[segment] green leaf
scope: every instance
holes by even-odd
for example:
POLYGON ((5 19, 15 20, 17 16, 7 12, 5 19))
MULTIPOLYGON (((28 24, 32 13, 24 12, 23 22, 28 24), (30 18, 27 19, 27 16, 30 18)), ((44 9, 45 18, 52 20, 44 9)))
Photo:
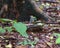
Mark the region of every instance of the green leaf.
POLYGON ((12 24, 17 23, 17 20, 14 20, 10 22, 12 24))
POLYGON ((5 22, 11 22, 13 20, 7 19, 0 18, 0 21, 5 22))
POLYGON ((9 32, 12 32, 13 28, 12 30, 12 27, 5 27, 3 28, 9 32))
POLYGON ((37 43, 37 41, 34 41, 28 40, 28 44, 33 45, 37 43))
POLYGON ((17 42, 18 45, 23 45, 23 42, 17 42))
POLYGON ((23 45, 27 45, 28 43, 28 41, 26 40, 24 40, 23 45))
POLYGON ((56 40, 56 44, 60 44, 60 34, 58 33, 53 33, 53 35, 58 37, 56 40))
POLYGON ((60 37, 60 34, 58 33, 53 33, 54 36, 56 36, 60 37))
POLYGON ((32 46, 33 45, 37 43, 36 41, 30 41, 32 40, 25 38, 27 39, 23 39, 25 40, 17 44, 25 45, 29 45, 28 44, 32 46))
POLYGON ((0 33, 5 33, 7 31, 1 27, 0 28, 0 33))
POLYGON ((60 44, 60 37, 56 39, 56 44, 60 44))
POLYGON ((26 25, 20 22, 16 23, 14 23, 13 26, 16 30, 16 31, 20 33, 20 35, 22 35, 24 37, 28 37, 28 34, 26 32, 27 28, 26 25))

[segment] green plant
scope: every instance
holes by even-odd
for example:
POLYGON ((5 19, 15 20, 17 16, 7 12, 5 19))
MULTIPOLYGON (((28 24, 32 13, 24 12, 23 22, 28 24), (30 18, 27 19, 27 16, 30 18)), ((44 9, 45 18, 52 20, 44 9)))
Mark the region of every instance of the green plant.
POLYGON ((55 33, 52 35, 57 36, 56 41, 55 43, 58 44, 60 44, 60 34, 59 33, 55 33))
POLYGON ((0 18, 0 22, 4 23, 7 22, 12 22, 12 20, 8 19, 0 18))
POLYGON ((0 27, 0 33, 3 33, 7 31, 3 28, 1 27, 0 27))
POLYGON ((56 44, 60 44, 60 38, 59 36, 56 40, 56 44))
POLYGON ((12 32, 13 28, 12 30, 12 27, 4 27, 4 29, 8 32, 12 32))
POLYGON ((33 41, 27 38, 25 38, 24 41, 20 42, 18 42, 18 44, 23 45, 31 45, 32 48, 38 41, 36 40, 33 41))
POLYGON ((12 32, 14 30, 20 33, 20 35, 22 35, 24 37, 28 37, 28 34, 26 32, 27 28, 26 25, 20 22, 15 21, 8 19, 0 19, 0 22, 2 22, 6 23, 7 22, 12 24, 12 26, 4 26, 4 28, 0 27, 0 32, 7 32, 5 31, 10 32, 12 32))
POLYGON ((6 26, 2 27, 4 28, 0 27, 0 32, 4 33, 4 32, 8 31, 6 32, 13 32, 13 30, 14 30, 19 33, 21 34, 19 35, 21 35, 26 38, 24 40, 23 42, 18 42, 22 45, 28 45, 28 44, 32 46, 34 46, 34 44, 36 44, 38 40, 38 38, 35 38, 34 41, 32 41, 29 39, 28 38, 28 34, 26 32, 27 28, 26 25, 20 22, 14 21, 7 19, 1 19, 0 21, 6 23, 7 22, 13 24, 10 26, 6 26))
POLYGON ((17 32, 18 32, 24 37, 28 37, 28 34, 26 32, 27 28, 26 25, 20 22, 15 22, 17 23, 13 23, 13 26, 17 32))

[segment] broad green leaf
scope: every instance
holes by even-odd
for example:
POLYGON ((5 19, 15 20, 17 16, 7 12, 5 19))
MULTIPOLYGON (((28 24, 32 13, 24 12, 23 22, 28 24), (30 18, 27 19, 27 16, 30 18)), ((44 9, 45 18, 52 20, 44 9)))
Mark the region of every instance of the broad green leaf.
POLYGON ((27 28, 26 25, 20 22, 16 23, 14 23, 13 26, 16 30, 16 31, 20 33, 20 35, 22 35, 24 37, 28 37, 28 34, 26 32, 27 28))
POLYGON ((5 33, 7 31, 1 27, 0 28, 0 33, 5 33))
POLYGON ((60 44, 60 37, 56 39, 56 44, 60 44))

